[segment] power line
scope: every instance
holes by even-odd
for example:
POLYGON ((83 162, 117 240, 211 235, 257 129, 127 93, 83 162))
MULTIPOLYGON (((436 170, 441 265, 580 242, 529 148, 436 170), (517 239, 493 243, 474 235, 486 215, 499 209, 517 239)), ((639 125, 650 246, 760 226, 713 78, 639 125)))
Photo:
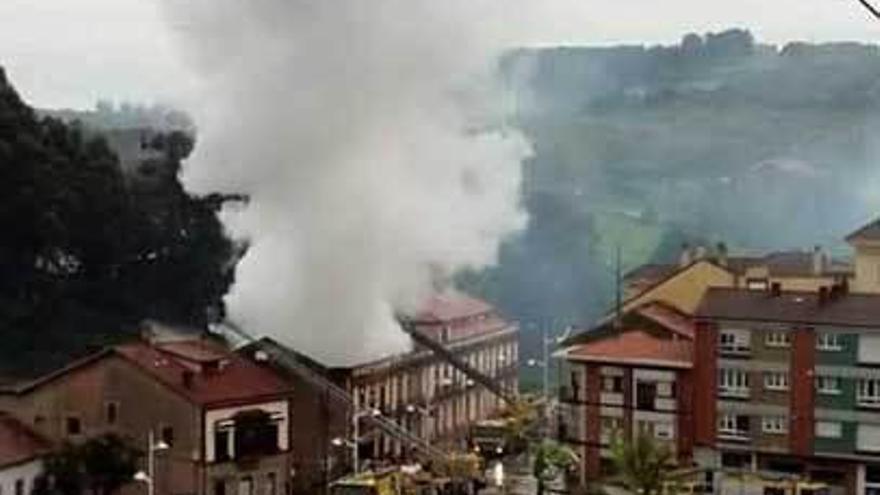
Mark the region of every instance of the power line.
POLYGON ((867 0, 858 0, 861 5, 866 9, 878 20, 880 20, 880 9, 875 7, 867 0))

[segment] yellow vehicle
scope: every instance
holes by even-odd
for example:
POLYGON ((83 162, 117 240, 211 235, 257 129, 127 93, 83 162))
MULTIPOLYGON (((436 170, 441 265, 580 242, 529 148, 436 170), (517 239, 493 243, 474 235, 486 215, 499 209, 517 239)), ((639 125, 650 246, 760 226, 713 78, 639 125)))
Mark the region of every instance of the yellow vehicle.
POLYGON ((336 481, 330 485, 330 491, 331 495, 402 495, 402 480, 399 472, 392 470, 390 471, 377 473, 369 472, 363 473, 336 481))

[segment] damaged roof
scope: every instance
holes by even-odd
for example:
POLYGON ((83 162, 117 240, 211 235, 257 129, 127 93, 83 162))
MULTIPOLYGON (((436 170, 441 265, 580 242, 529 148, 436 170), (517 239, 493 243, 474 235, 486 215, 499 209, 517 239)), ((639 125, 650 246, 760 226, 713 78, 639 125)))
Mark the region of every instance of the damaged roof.
POLYGON ((682 339, 677 340, 661 339, 639 329, 625 331, 593 341, 571 347, 565 353, 565 357, 570 360, 614 364, 626 364, 678 368, 690 368, 693 362, 691 341, 682 339))

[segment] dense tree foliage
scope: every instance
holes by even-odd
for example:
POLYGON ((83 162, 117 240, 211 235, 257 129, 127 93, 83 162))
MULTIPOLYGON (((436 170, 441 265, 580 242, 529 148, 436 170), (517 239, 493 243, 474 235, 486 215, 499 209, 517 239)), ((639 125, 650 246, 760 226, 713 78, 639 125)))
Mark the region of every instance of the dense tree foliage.
POLYGON ((87 493, 91 495, 112 495, 125 485, 131 483, 137 467, 137 461, 143 454, 124 439, 114 434, 108 434, 86 440, 83 444, 65 444, 45 459, 43 474, 36 480, 33 495, 81 495, 87 493))
POLYGON ((222 297, 232 280, 233 248, 216 216, 223 198, 190 196, 177 179, 180 162, 192 149, 192 139, 177 131, 147 143, 160 151, 155 158, 166 172, 148 184, 125 179, 116 157, 102 137, 49 117, 40 119, 20 98, 0 70, 0 199, 0 326, 7 343, 0 365, 0 375, 55 366, 74 354, 122 338, 146 317, 199 326, 206 322, 206 314, 222 312, 222 297))

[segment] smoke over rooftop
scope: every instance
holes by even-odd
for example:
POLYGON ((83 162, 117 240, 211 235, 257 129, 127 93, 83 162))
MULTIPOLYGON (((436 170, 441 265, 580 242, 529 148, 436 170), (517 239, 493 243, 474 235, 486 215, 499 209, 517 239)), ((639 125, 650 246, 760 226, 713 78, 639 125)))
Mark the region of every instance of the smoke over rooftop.
POLYGON ((504 113, 489 102, 502 101, 493 82, 495 56, 503 48, 499 11, 506 2, 382 0, 256 0, 167 0, 166 15, 199 82, 191 103, 199 131, 199 142, 183 173, 186 186, 196 192, 242 192, 252 197, 248 208, 223 214, 232 235, 251 240, 250 250, 238 266, 237 281, 227 299, 230 317, 255 332, 270 335, 332 364, 344 364, 405 349, 409 342, 395 325, 394 311, 411 310, 429 291, 435 274, 493 263, 500 240, 525 224, 518 198, 522 160, 530 148, 518 133, 504 127, 504 113))

